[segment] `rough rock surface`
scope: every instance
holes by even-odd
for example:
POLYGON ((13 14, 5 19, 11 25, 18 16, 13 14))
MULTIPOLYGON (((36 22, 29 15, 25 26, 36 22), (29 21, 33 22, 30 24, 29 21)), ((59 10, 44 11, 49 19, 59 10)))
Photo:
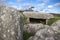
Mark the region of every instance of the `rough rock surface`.
POLYGON ((51 14, 48 14, 40 12, 30 11, 24 11, 23 13, 26 17, 31 18, 33 18, 42 19, 40 18, 44 19, 48 19, 53 18, 55 17, 51 14))
POLYGON ((33 32, 34 33, 41 29, 48 28, 49 26, 48 25, 44 25, 40 23, 36 24, 37 23, 34 24, 30 23, 25 25, 24 26, 24 31, 28 31, 26 32, 31 33, 33 32))
POLYGON ((23 25, 21 17, 22 19, 22 17, 20 13, 15 9, 10 7, 2 6, 0 6, 0 40, 22 40, 22 37, 21 28, 23 25))
POLYGON ((59 20, 55 22, 51 25, 54 26, 59 26, 60 28, 60 20, 59 20))
POLYGON ((35 36, 30 37, 28 40, 60 40, 60 27, 56 26, 50 26, 50 27, 42 29, 36 32, 35 36))
POLYGON ((31 33, 34 32, 38 31, 40 29, 44 28, 43 24, 34 24, 28 23, 30 24, 24 25, 24 31, 31 32, 31 33))

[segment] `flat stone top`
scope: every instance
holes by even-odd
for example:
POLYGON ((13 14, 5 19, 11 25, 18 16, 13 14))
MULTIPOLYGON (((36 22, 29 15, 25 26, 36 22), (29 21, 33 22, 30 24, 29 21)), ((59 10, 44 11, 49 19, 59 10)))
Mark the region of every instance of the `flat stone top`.
POLYGON ((32 18, 36 18, 47 19, 53 18, 55 17, 51 14, 43 13, 31 11, 27 11, 22 13, 27 17, 32 18))

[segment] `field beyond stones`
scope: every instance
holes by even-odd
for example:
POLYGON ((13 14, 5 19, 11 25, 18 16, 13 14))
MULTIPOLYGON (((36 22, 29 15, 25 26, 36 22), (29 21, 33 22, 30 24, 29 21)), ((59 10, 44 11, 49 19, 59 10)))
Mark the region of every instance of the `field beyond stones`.
POLYGON ((55 21, 60 20, 60 14, 53 14, 54 16, 54 18, 49 20, 48 23, 48 25, 50 25, 55 22, 55 21))

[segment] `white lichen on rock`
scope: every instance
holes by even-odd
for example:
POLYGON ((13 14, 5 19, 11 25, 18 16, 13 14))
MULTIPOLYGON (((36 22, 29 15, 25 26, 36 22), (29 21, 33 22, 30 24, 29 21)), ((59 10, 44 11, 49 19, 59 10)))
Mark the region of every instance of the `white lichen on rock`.
POLYGON ((7 7, 7 6, 0 6, 0 40, 22 40, 22 33, 21 33, 21 29, 20 29, 22 26, 21 26, 22 25, 22 22, 20 23, 21 20, 23 20, 21 19, 21 13, 20 12, 18 12, 18 10, 16 10, 17 9, 11 8, 11 7, 7 7), (19 39, 16 38, 19 37, 19 39), (18 34, 18 33, 20 33, 18 34), (19 35, 19 34, 21 34, 19 35), (19 29, 19 30, 18 29, 19 29))

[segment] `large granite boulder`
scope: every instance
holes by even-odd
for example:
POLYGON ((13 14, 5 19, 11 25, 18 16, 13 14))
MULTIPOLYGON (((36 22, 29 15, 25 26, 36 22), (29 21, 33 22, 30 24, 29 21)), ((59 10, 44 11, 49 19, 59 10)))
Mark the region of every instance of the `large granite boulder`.
POLYGON ((40 29, 44 28, 44 25, 42 24, 33 24, 29 23, 29 24, 24 25, 24 31, 25 31, 29 33, 34 33, 38 31, 40 29))
POLYGON ((60 28, 60 20, 59 20, 55 22, 51 25, 54 26, 59 26, 60 28))
POLYGON ((25 25, 24 26, 24 31, 28 32, 29 33, 35 33, 39 30, 50 27, 47 25, 46 25, 39 23, 33 23, 35 24, 30 23, 25 25))
POLYGON ((54 33, 52 30, 48 29, 44 29, 37 31, 37 33, 35 35, 35 36, 29 38, 29 40, 52 40, 53 39, 54 40, 52 36, 54 33), (49 31, 50 31, 50 32, 49 33, 49 31))
POLYGON ((9 7, 4 6, 0 6, 0 40, 22 40, 22 26, 23 28, 22 16, 16 9, 9 7))
POLYGON ((28 40, 60 40, 60 27, 56 26, 50 26, 50 27, 42 29, 36 32, 35 36, 30 37, 28 40))

